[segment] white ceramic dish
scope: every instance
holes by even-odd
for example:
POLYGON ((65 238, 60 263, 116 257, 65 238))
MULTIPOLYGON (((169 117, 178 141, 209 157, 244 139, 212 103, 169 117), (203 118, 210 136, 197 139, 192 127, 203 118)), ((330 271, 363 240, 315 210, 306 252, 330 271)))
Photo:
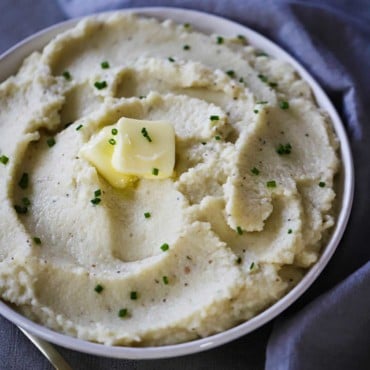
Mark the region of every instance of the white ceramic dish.
MULTIPOLYGON (((158 347, 133 348, 129 347, 111 347, 74 338, 53 331, 31 321, 18 313, 5 303, 0 300, 0 313, 9 320, 41 338, 64 347, 91 354, 117 358, 142 359, 173 357, 197 352, 224 344, 249 333, 274 318, 300 297, 310 286, 323 270, 332 256, 343 234, 349 217, 352 204, 354 187, 354 178, 352 157, 348 140, 342 123, 331 102, 318 84, 300 64, 279 47, 264 37, 252 30, 234 22, 219 17, 196 11, 159 7, 157 8, 142 8, 125 10, 125 12, 134 12, 143 16, 150 16, 162 19, 171 19, 180 23, 189 22, 197 29, 205 33, 214 33, 230 36, 241 34, 245 35, 251 44, 273 56, 290 63, 305 80, 310 84, 318 103, 330 116, 340 143, 340 153, 342 161, 342 166, 338 181, 338 218, 329 241, 323 251, 319 260, 307 273, 300 283, 285 296, 273 305, 255 317, 246 322, 221 333, 209 337, 180 344, 158 347)), ((57 34, 75 25, 78 20, 72 20, 55 25, 30 37, 16 45, 0 57, 0 82, 17 71, 25 57, 35 50, 39 50, 57 34)))

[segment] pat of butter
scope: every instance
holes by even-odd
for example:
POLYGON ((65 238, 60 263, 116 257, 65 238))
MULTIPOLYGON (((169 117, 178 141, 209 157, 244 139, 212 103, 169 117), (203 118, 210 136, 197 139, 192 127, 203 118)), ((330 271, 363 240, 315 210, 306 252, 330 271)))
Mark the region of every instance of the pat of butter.
POLYGON ((170 123, 161 121, 154 121, 138 120, 126 118, 121 118, 116 124, 105 127, 86 144, 80 150, 79 155, 91 163, 97 169, 98 173, 102 176, 113 186, 119 188, 123 188, 135 182, 140 177, 154 179, 160 179, 172 176, 175 162, 175 135, 173 127, 170 123))
POLYGON ((105 127, 86 144, 81 149, 79 153, 80 156, 85 159, 93 165, 101 176, 103 176, 113 187, 124 188, 138 180, 135 176, 126 175, 126 174, 118 172, 112 165, 112 158, 115 146, 110 144, 109 141, 112 137, 112 129, 115 129, 115 125, 105 127))
POLYGON ((115 170, 123 173, 145 178, 167 178, 173 175, 175 160, 175 134, 173 126, 170 123, 162 121, 150 121, 122 118, 115 124, 118 131, 117 138, 117 143, 114 150, 112 158, 112 165, 115 170))

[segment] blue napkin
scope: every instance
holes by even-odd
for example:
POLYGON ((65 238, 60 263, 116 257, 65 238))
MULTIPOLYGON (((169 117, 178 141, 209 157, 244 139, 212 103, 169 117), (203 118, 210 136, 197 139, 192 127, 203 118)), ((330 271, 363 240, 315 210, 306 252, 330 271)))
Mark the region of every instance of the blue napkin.
MULTIPOLYGON (((370 105, 367 100, 370 96, 370 0, 309 0, 305 1, 281 0, 205 0, 201 1, 187 0, 160 1, 128 0, 58 0, 60 6, 68 17, 80 16, 100 11, 128 7, 151 6, 175 6, 200 10, 220 15, 235 20, 260 32, 280 45, 303 64, 319 82, 332 100, 342 118, 350 140, 354 156, 356 176, 356 189, 353 210, 347 230, 332 260, 316 282, 298 301, 271 323, 244 337, 222 347, 198 354, 176 359, 149 361, 124 361, 100 358, 60 349, 75 369, 116 369, 163 370, 184 369, 245 370, 250 369, 283 370, 324 370, 370 369, 370 248, 367 244, 370 240, 370 121, 370 105)), ((9 322, 0 318, 0 369, 49 369, 41 356, 34 352, 32 346, 9 322)))

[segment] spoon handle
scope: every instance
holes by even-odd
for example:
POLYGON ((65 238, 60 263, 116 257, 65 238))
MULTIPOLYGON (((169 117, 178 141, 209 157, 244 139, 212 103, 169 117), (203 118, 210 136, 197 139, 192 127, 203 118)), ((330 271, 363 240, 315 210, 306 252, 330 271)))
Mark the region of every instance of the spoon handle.
POLYGON ((18 327, 29 340, 37 347, 54 367, 57 370, 73 370, 69 365, 54 347, 49 343, 45 341, 34 336, 24 329, 20 327, 18 327))

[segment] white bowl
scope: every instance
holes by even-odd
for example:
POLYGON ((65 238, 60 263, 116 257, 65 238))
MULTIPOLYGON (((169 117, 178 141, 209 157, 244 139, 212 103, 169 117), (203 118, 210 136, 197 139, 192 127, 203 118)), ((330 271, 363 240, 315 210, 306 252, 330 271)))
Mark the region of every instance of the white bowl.
MULTIPOLYGON (((9 320, 41 338, 64 347, 87 353, 109 357, 131 359, 150 359, 171 357, 194 353, 224 344, 251 332, 274 318, 300 297, 310 286, 323 270, 332 256, 344 232, 350 213, 352 204, 354 187, 354 174, 352 157, 348 140, 342 122, 326 94, 318 84, 302 66, 278 46, 249 28, 228 20, 201 12, 174 8, 156 7, 158 8, 139 8, 124 10, 122 12, 132 12, 145 16, 150 16, 162 19, 171 19, 180 23, 189 22, 197 29, 205 33, 214 33, 230 36, 241 34, 245 35, 251 44, 277 58, 289 62, 310 85, 318 103, 330 116, 337 136, 340 142, 340 153, 342 165, 338 181, 338 192, 337 197, 339 213, 329 241, 323 250, 319 260, 293 289, 281 299, 258 315, 246 322, 218 334, 201 339, 179 344, 157 347, 134 348, 130 347, 112 347, 86 341, 55 332, 41 325, 35 323, 18 313, 5 303, 0 300, 0 313, 9 320)), ((42 49, 54 36, 75 25, 78 20, 71 20, 56 25, 39 32, 16 45, 0 57, 0 81, 17 72, 24 58, 34 51, 42 49)))

